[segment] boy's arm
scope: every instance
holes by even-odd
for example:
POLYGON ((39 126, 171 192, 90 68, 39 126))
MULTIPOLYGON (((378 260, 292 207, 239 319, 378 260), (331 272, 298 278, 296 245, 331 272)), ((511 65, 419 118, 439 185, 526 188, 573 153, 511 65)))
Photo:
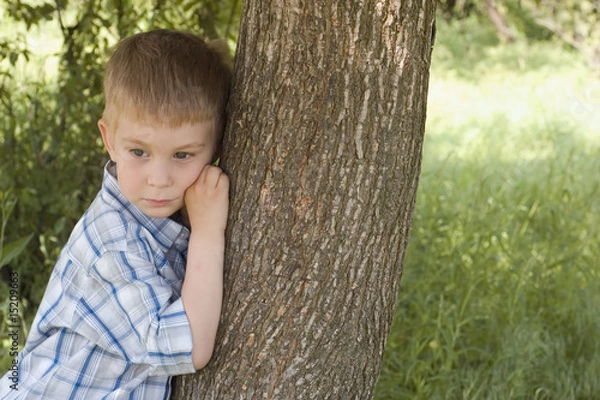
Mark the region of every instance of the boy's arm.
POLYGON ((224 237, 227 219, 229 183, 228 177, 218 167, 207 165, 201 173, 197 181, 186 191, 185 202, 191 227, 185 279, 182 287, 181 296, 190 325, 193 341, 192 357, 195 369, 201 369, 206 365, 212 356, 218 324, 220 319, 222 300, 222 283, 225 241, 224 237))

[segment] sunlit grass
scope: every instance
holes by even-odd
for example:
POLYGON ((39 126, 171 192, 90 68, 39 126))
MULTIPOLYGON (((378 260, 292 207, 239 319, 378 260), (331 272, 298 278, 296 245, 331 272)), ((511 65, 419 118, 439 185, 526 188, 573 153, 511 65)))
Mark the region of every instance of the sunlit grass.
POLYGON ((420 187, 398 306, 377 391, 376 399, 600 399, 600 313, 599 246, 600 196, 600 84, 584 70, 574 55, 554 45, 541 43, 531 47, 521 44, 511 48, 490 47, 481 61, 467 60, 470 72, 446 60, 443 50, 432 70, 428 122, 420 187), (539 61, 545 54, 548 63, 539 61))

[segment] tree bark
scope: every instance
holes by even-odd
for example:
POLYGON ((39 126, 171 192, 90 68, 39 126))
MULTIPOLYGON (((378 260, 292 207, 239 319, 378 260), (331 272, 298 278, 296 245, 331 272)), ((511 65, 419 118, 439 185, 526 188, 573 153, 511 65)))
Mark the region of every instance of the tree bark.
POLYGON ((229 121, 224 144, 223 166, 231 178, 231 201, 227 239, 224 308, 215 353, 210 364, 198 374, 176 378, 172 399, 362 399, 372 397, 395 307, 418 184, 425 119, 435 0, 288 0, 284 2, 249 0, 243 6, 229 121))

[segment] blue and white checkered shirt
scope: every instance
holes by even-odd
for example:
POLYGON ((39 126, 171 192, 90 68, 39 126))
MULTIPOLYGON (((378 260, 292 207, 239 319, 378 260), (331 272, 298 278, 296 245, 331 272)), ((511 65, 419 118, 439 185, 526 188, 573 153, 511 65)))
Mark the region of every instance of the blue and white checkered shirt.
POLYGON ((135 399, 144 400, 165 399, 169 397, 171 375, 193 373, 191 329, 180 296, 185 270, 189 230, 173 220, 149 218, 124 198, 108 165, 105 171, 102 189, 90 207, 76 226, 55 267, 25 346, 19 357, 19 375, 18 390, 11 390, 10 372, 0 380, 0 399, 85 399, 135 399))

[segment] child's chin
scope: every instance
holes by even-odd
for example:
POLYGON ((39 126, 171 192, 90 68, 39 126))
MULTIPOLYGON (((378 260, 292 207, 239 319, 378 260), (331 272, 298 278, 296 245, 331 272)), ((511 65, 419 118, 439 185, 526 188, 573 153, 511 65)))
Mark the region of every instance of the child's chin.
POLYGON ((167 209, 155 210, 150 209, 152 210, 143 210, 144 214, 145 214, 149 217, 154 218, 168 218, 170 217, 178 211, 176 210, 169 210, 167 209))

